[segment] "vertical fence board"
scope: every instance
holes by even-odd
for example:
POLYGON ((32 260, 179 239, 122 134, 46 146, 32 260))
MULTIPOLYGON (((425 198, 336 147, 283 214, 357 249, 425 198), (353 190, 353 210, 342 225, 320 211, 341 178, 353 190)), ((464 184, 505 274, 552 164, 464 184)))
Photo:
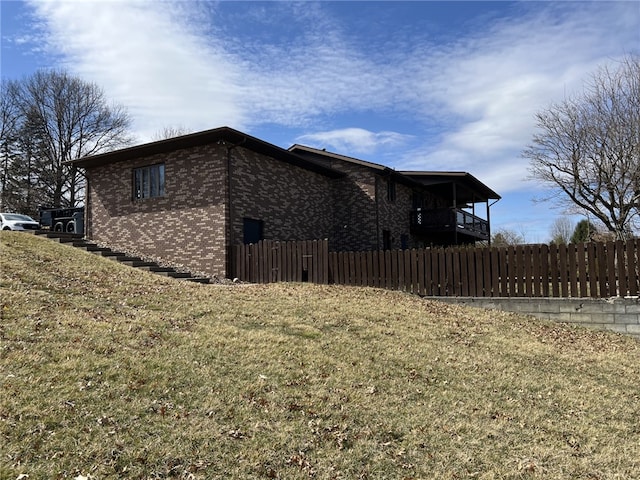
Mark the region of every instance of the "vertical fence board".
POLYGON ((476 296, 476 269, 475 256, 473 251, 467 251, 467 270, 468 292, 468 296, 476 296))
POLYGON ((606 249, 604 243, 596 243, 596 257, 598 276, 598 295, 601 299, 609 296, 608 290, 607 279, 607 268, 606 249))
POLYGON ((585 243, 581 242, 576 245, 578 267, 579 297, 588 297, 588 280, 587 269, 586 252, 586 248, 585 243))
POLYGON ((356 269, 356 253, 352 251, 348 253, 348 264, 350 275, 350 284, 355 286, 359 284, 359 275, 356 269))
POLYGON ((417 252, 417 284, 418 294, 422 295, 426 295, 425 278, 425 250, 420 248, 417 252))
POLYGON ((298 244, 292 242, 290 246, 291 252, 290 256, 291 260, 291 277, 292 281, 296 282, 300 281, 299 278, 298 262, 299 252, 298 244))
POLYGON ((541 289, 541 293, 543 297, 548 297, 550 293, 549 272, 549 249, 548 245, 544 244, 540 246, 540 263, 541 289))
POLYGON ((517 284, 516 279, 517 275, 516 260, 516 255, 515 246, 507 246, 508 268, 508 277, 509 289, 508 296, 514 297, 517 296, 517 290, 516 286, 517 284))
POLYGON ((517 296, 520 297, 526 296, 525 281, 525 271, 524 246, 515 246, 515 253, 516 262, 515 266, 516 278, 516 284, 517 296))
POLYGON ((418 281, 418 255, 415 248, 411 249, 409 255, 411 267, 411 282, 412 288, 411 292, 415 294, 419 294, 420 292, 418 281))
POLYGON ((577 255, 576 248, 576 244, 567 244, 568 252, 568 262, 569 276, 570 296, 575 297, 579 296, 577 285, 578 279, 577 255))
POLYGON ((352 276, 352 272, 350 269, 349 259, 353 252, 343 252, 342 259, 342 267, 344 271, 343 278, 344 276, 344 285, 353 285, 352 279, 351 274, 352 276))
POLYGON ((480 249, 474 249, 475 270, 476 274, 475 291, 474 296, 483 296, 483 280, 484 276, 483 272, 484 270, 483 257, 482 253, 480 249))
POLYGON ((372 277, 371 266, 371 252, 367 251, 363 256, 362 260, 363 264, 363 268, 366 273, 363 279, 363 286, 371 286, 372 282, 371 275, 372 277))
POLYGON ((302 282, 308 282, 310 278, 310 254, 309 245, 307 241, 303 241, 299 243, 300 267, 300 276, 302 282))
POLYGON ((468 251, 465 249, 461 249, 459 253, 460 275, 460 295, 465 296, 470 296, 469 287, 468 261, 468 251))
POLYGON ((324 264, 323 262, 324 268, 324 283, 327 284, 329 283, 329 259, 328 261, 329 255, 329 241, 328 239, 324 239, 323 244, 323 253, 325 260, 324 264))
POLYGON ((606 251, 607 267, 607 278, 608 296, 610 297, 618 295, 618 275, 616 271, 616 266, 615 243, 610 241, 605 244, 606 251))
POLYGON ((491 285, 490 296, 495 297, 500 297, 500 283, 499 256, 499 252, 497 248, 489 248, 491 264, 491 285))
POLYGON ((625 246, 626 252, 627 270, 626 268, 627 273, 628 291, 630 296, 634 296, 638 295, 638 280, 637 272, 636 268, 638 260, 637 256, 637 241, 632 240, 628 240, 625 246))
POLYGON ((419 264, 423 270, 421 282, 423 286, 424 295, 433 295, 433 285, 431 265, 431 249, 423 250, 423 255, 421 260, 419 264))
POLYGON ((443 250, 443 262, 442 267, 444 271, 444 291, 443 295, 451 296, 455 295, 454 290, 454 285, 453 262, 453 248, 450 247, 443 250))
POLYGON ((524 266, 524 288, 525 296, 529 297, 533 297, 533 277, 532 266, 533 262, 532 260, 533 248, 530 244, 522 247, 522 259, 524 266))
POLYGON ((498 265, 499 288, 499 292, 497 296, 505 297, 509 297, 508 282, 508 266, 507 249, 504 247, 500 247, 496 249, 496 254, 498 265))
POLYGON ((368 260, 368 252, 360 252, 360 259, 361 277, 360 282, 361 280, 361 286, 368 286, 369 279, 368 260))
POLYGON ((281 274, 284 282, 289 282, 291 277, 290 276, 290 268, 291 264, 290 257, 290 242, 284 241, 280 242, 281 254, 282 259, 281 266, 281 274))
POLYGON ((399 273, 398 254, 398 250, 390 250, 391 264, 391 285, 387 288, 394 289, 398 289, 398 282, 400 271, 399 273))
POLYGON ((542 297, 541 264, 541 250, 540 245, 533 245, 532 248, 532 276, 533 288, 532 293, 533 297, 542 297))
POLYGON ((407 271, 406 273, 407 264, 405 260, 405 253, 408 253, 408 250, 404 249, 400 249, 397 251, 398 263, 398 286, 399 290, 407 292, 410 286, 407 280, 407 271))
POLYGON ((440 290, 440 274, 438 269, 439 265, 438 250, 436 249, 429 249, 429 269, 424 268, 426 272, 429 272, 429 287, 432 295, 438 295, 440 290))
POLYGON ((434 253, 434 249, 430 249, 425 252, 424 262, 425 260, 425 287, 427 295, 436 295, 438 285, 437 282, 437 258, 434 253))
POLYGON ((390 289, 392 288, 392 275, 391 254, 390 250, 384 250, 385 273, 385 279, 384 284, 385 288, 390 289))
POLYGON ((615 244, 616 260, 616 269, 618 280, 618 295, 622 297, 626 296, 628 293, 627 274, 625 254, 625 246, 623 241, 618 240, 615 244))
POLYGON ((567 246, 564 244, 559 244, 558 247, 559 267, 560 281, 560 285, 561 297, 568 297, 568 287, 567 254, 567 246))
POLYGON ((309 281, 312 283, 318 283, 318 245, 316 240, 312 240, 314 241, 309 241, 310 260, 309 271, 309 281))
POLYGON ((452 250, 451 260, 452 264, 452 280, 453 290, 452 295, 457 296, 461 296, 461 267, 460 263, 461 253, 461 249, 457 248, 452 250))
POLYGON ((483 258, 483 286, 482 295, 489 297, 492 295, 492 276, 491 253, 489 247, 484 247, 480 250, 483 258))
POLYGON ((274 257, 273 242, 268 241, 264 243, 264 247, 267 258, 265 271, 265 275, 268 283, 274 282, 274 276, 275 270, 274 257))
POLYGON ((551 292, 553 297, 559 297, 560 295, 559 271, 558 264, 558 250, 556 244, 550 244, 549 247, 549 268, 550 274, 551 292))
POLYGON ((435 294, 442 296, 446 296, 446 284, 447 280, 446 276, 445 255, 445 250, 440 248, 435 250, 434 255, 432 266, 435 268, 434 273, 434 278, 436 278, 436 286, 434 286, 434 290, 435 294))
POLYGON ((275 242, 274 247, 274 260, 276 261, 277 269, 275 273, 275 281, 280 282, 284 281, 284 270, 285 260, 283 257, 283 250, 286 250, 284 242, 275 242))
POLYGON ((586 244, 586 261, 587 269, 589 277, 589 291, 588 295, 591 297, 597 297, 598 293, 597 276, 598 278, 597 271, 596 248, 594 243, 590 242, 586 244))
POLYGON ((402 253, 403 253, 404 272, 404 291, 411 293, 412 291, 412 273, 410 251, 409 249, 405 249, 402 253))
POLYGON ((249 281, 253 283, 259 283, 259 279, 258 275, 259 267, 258 244, 253 244, 249 246, 250 256, 251 261, 249 267, 249 281))
POLYGON ((365 285, 371 287, 375 286, 374 282, 373 259, 373 252, 371 251, 367 251, 366 254, 367 276, 366 283, 365 285))
POLYGON ((379 287, 379 268, 378 251, 373 250, 375 251, 372 251, 372 279, 373 287, 379 287))

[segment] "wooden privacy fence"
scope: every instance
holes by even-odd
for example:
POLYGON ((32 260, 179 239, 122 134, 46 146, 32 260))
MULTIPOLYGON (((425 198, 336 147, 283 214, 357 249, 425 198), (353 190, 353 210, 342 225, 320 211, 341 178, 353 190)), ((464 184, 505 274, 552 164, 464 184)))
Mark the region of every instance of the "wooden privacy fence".
POLYGON ((232 276, 236 277, 243 281, 255 283, 296 282, 329 283, 328 240, 320 240, 289 242, 277 242, 265 240, 256 244, 240 245, 234 246, 232 250, 232 276))
POLYGON ((473 248, 461 247, 355 252, 328 252, 328 241, 284 242, 261 241, 257 244, 234 247, 234 266, 233 275, 244 281, 263 283, 282 281, 303 281, 377 287, 401 290, 422 295, 433 296, 514 297, 590 297, 637 296, 640 290, 638 268, 640 240, 633 239, 626 242, 583 243, 563 245, 522 245, 497 248, 493 247, 473 248))

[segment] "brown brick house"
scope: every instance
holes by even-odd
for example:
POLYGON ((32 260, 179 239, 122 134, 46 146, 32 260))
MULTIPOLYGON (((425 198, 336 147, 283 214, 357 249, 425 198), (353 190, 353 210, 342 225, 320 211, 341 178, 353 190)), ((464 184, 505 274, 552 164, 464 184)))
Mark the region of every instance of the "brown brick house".
POLYGON ((185 265, 194 270, 224 277, 229 273, 228 255, 231 245, 254 242, 260 239, 293 240, 328 238, 333 250, 357 250, 387 248, 404 248, 429 244, 456 244, 488 239, 489 200, 501 198, 476 179, 466 173, 397 172, 383 166, 298 145, 286 150, 228 127, 215 129, 78 159, 75 165, 85 169, 87 180, 85 218, 86 237, 124 249, 185 265), (487 220, 467 212, 467 225, 455 221, 461 206, 467 205, 486 202, 487 220))

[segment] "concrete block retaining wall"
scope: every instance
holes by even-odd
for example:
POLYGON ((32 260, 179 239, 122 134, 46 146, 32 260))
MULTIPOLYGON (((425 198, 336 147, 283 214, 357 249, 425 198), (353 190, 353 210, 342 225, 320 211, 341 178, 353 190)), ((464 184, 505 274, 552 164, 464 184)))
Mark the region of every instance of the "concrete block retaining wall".
POLYGON ((524 314, 547 320, 580 325, 591 328, 603 330, 608 330, 631 335, 640 339, 640 301, 638 297, 617 297, 605 299, 587 298, 485 298, 478 297, 428 297, 434 300, 450 303, 462 304, 474 307, 494 309, 524 314))

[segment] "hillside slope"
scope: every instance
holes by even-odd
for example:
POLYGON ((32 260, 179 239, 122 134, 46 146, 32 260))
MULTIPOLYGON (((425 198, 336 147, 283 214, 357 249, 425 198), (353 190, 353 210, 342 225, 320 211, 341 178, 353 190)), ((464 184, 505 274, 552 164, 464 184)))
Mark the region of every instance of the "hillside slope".
POLYGON ((450 306, 391 291, 297 284, 222 286, 188 284, 140 272, 99 257, 26 234, 0 232, 0 478, 115 478, 445 478, 640 479, 640 341, 618 335, 546 323, 515 315, 450 306))

